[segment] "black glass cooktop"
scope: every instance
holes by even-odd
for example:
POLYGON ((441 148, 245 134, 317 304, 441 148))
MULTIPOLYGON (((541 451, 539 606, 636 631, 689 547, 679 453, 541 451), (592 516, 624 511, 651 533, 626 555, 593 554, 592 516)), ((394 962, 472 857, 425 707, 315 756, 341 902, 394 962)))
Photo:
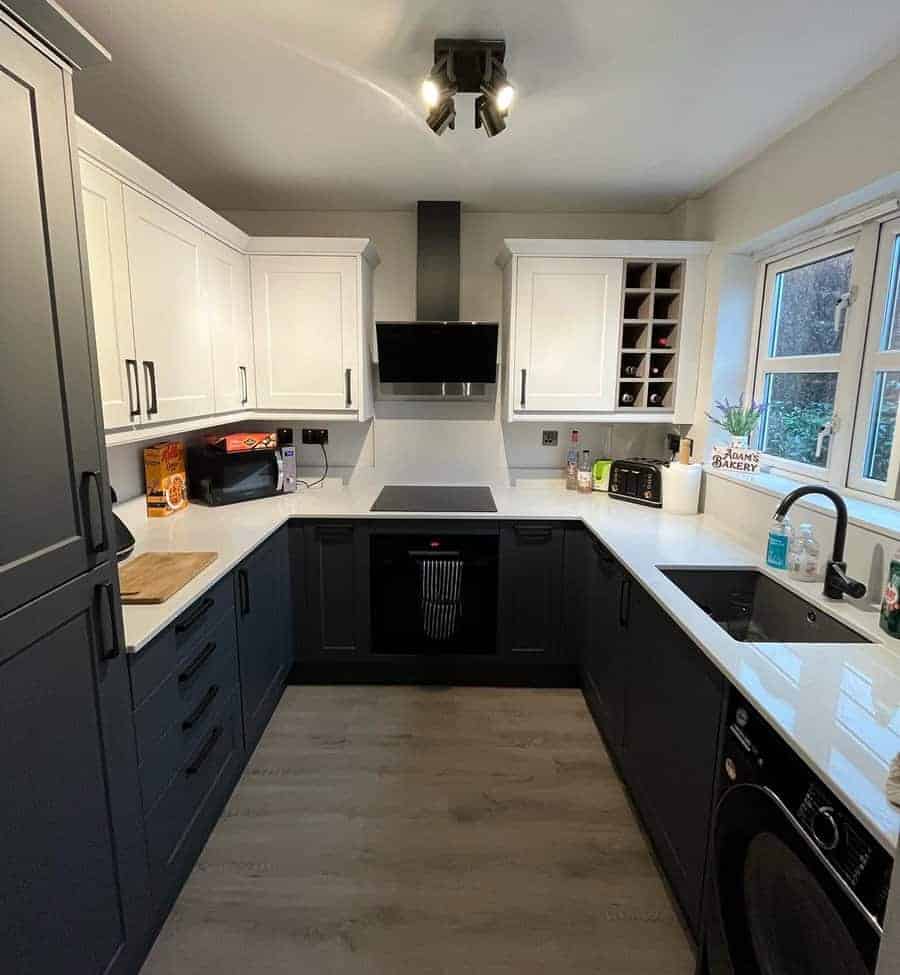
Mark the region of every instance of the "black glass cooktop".
POLYGON ((383 488, 370 510, 374 511, 427 512, 496 512, 496 506, 489 487, 408 485, 391 485, 383 488))

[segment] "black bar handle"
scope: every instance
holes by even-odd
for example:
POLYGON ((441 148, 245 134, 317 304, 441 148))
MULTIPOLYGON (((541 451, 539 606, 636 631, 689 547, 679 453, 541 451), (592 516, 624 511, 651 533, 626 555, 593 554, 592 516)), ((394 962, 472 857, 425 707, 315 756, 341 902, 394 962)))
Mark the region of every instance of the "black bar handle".
POLYGON ((249 580, 247 571, 244 569, 239 569, 237 573, 239 593, 239 603, 241 615, 245 616, 249 614, 251 609, 250 602, 249 580))
POLYGON ((108 539, 106 523, 103 508, 102 477, 99 470, 90 470, 83 473, 83 477, 85 492, 84 501, 89 532, 91 552, 98 553, 104 551, 108 548, 108 539), (96 508, 91 503, 91 486, 95 488, 96 498, 96 508), (99 519, 99 534, 96 526, 99 519), (96 518, 94 514, 96 510, 96 518))
POLYGON ((321 524, 316 526, 316 533, 318 537, 340 536, 344 536, 352 533, 354 525, 345 523, 330 523, 328 524, 321 524))
POLYGON ((249 397, 248 390, 247 370, 246 366, 241 365, 238 367, 242 384, 242 395, 241 404, 246 405, 249 397))
POLYGON ((107 661, 117 658, 122 651, 118 635, 115 592, 113 583, 107 582, 97 586, 97 592, 99 600, 104 601, 108 616, 109 630, 111 641, 110 647, 106 648, 105 633, 105 628, 101 628, 104 647, 100 654, 101 660, 107 661))
POLYGON ((157 392, 155 370, 155 362, 148 360, 144 360, 143 365, 145 376, 145 384, 148 403, 147 410, 148 417, 152 416, 158 413, 158 407, 157 392))
POLYGON ((141 412, 140 387, 138 373, 138 364, 136 359, 126 358, 125 362, 129 401, 129 418, 133 419, 140 416, 141 412), (132 376, 134 381, 134 387, 132 387, 132 376))
POLYGON ((219 685, 212 684, 197 706, 182 722, 182 731, 189 731, 199 722, 217 696, 220 690, 219 685))
POLYGON ((185 769, 185 775, 191 776, 199 772, 223 732, 222 726, 216 726, 195 756, 191 763, 185 769))
POLYGON ((523 368, 521 371, 521 394, 520 405, 523 409, 526 405, 526 390, 527 370, 523 368))
POLYGON ((202 599, 187 619, 183 619, 175 625, 175 633, 182 634, 188 631, 201 620, 200 619, 215 605, 215 600, 207 596, 202 599))
POLYGON ((629 621, 630 613, 631 577, 626 575, 621 578, 620 584, 618 616, 620 628, 627 628, 629 621))
POLYGON ((351 380, 351 369, 347 368, 345 371, 345 390, 346 396, 345 403, 346 407, 352 407, 351 380))
POLYGON ((201 669, 216 649, 216 642, 210 641, 205 646, 201 653, 192 661, 178 677, 178 682, 182 684, 189 682, 201 669))
POLYGON ((541 524, 515 523, 513 527, 516 535, 523 539, 540 540, 546 540, 552 538, 553 526, 541 524))

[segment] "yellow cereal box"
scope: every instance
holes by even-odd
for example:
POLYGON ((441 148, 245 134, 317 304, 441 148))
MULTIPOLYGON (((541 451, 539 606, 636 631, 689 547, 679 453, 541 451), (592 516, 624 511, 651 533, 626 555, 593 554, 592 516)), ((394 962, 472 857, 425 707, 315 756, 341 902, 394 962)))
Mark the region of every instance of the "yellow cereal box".
POLYGON ((158 443, 144 449, 144 458, 147 510, 148 517, 167 517, 187 507, 188 503, 184 448, 182 443, 175 441, 158 443))

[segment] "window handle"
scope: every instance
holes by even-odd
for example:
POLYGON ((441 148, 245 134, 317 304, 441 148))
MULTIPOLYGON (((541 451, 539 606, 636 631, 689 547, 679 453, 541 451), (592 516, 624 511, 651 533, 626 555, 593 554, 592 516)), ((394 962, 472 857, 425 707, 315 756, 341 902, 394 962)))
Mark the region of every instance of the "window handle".
POLYGON ((847 292, 843 293, 835 306, 834 317, 834 330, 837 335, 846 325, 849 309, 855 301, 857 295, 858 287, 854 284, 847 292))
POLYGON ((817 459, 822 457, 825 452, 824 442, 827 437, 829 441, 829 445, 835 429, 835 423, 833 418, 822 425, 819 429, 816 440, 815 456, 817 459))

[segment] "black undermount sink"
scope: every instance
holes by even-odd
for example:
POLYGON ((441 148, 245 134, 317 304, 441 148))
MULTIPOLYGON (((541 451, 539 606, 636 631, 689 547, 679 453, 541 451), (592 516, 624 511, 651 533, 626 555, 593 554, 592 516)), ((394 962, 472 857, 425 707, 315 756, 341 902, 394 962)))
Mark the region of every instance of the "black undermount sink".
POLYGON ((755 569, 707 568, 663 568, 659 570, 705 611, 735 640, 751 642, 816 643, 869 643, 873 642, 755 569))

